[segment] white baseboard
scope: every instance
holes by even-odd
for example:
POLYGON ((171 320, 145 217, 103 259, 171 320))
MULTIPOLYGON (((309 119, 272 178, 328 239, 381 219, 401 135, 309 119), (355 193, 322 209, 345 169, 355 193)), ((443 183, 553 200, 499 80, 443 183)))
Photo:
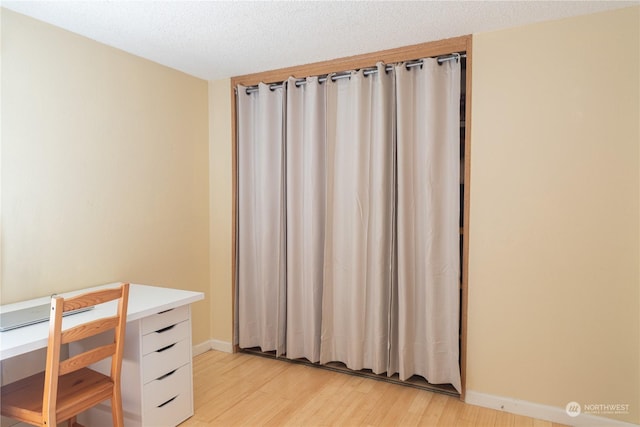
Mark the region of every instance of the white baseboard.
POLYGON ((209 340, 192 346, 192 356, 194 357, 204 353, 210 350, 211 348, 211 341, 209 340))
POLYGON ((212 339, 211 342, 211 349, 228 353, 233 353, 233 345, 229 342, 228 342, 212 339))
POLYGON ((467 390, 465 394, 465 403, 508 412, 515 414, 568 425, 578 427, 638 427, 640 425, 616 420, 591 414, 582 413, 573 417, 568 414, 565 408, 555 407, 506 397, 498 396, 467 390))
POLYGON ((229 353, 233 353, 233 347, 231 343, 223 341, 212 339, 193 346, 192 353, 194 357, 198 355, 206 352, 210 350, 215 350, 224 352, 229 353))

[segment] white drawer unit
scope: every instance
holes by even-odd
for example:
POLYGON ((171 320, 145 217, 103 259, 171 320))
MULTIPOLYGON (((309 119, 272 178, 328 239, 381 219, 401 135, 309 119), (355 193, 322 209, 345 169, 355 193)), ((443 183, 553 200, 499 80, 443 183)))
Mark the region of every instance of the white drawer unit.
MULTIPOLYGON (((122 388, 123 407, 126 427, 153 427, 176 426, 193 415, 192 353, 190 304, 188 304, 155 313, 127 324, 121 380, 122 388)), ((82 415, 79 420, 83 425, 111 425, 111 417, 109 401, 82 415)), ((108 365, 96 367, 106 372, 108 365)))
POLYGON ((191 334, 189 306, 184 306, 156 314, 143 319, 141 324, 142 344, 142 377, 143 387, 142 412, 143 426, 174 426, 193 415, 192 400, 191 334))

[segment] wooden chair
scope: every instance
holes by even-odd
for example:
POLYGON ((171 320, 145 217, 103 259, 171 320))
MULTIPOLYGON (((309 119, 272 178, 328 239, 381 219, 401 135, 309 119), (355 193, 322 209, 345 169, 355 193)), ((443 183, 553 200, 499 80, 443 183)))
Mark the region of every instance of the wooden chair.
POLYGON ((123 283, 120 287, 96 291, 65 299, 57 296, 52 298, 46 364, 45 371, 3 386, 1 390, 1 414, 37 426, 55 427, 60 422, 68 421, 69 426, 79 426, 75 418, 78 414, 110 398, 114 426, 123 426, 123 415, 120 382, 129 287, 129 283, 123 283), (118 300, 117 315, 94 320, 62 331, 63 312, 104 303, 113 300, 118 300), (114 330, 114 340, 109 344, 95 347, 62 361, 60 359, 61 345, 81 340, 110 330, 114 330), (110 377, 92 370, 87 366, 111 356, 111 370, 110 377))

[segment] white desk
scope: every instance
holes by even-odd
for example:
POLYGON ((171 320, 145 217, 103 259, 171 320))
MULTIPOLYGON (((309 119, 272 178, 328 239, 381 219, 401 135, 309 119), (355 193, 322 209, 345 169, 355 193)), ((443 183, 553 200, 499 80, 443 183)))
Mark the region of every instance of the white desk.
MULTIPOLYGON (((127 314, 127 328, 122 373, 123 404, 126 426, 144 426, 175 425, 193 415, 193 397, 191 355, 191 327, 190 304, 205 298, 203 293, 135 284, 131 284, 127 314), (168 397, 166 393, 183 389, 183 394, 168 397)), ((47 347, 48 321, 0 333, 0 361, 47 347)), ((94 319, 115 314, 117 305, 115 301, 88 311, 63 318, 63 329, 94 319)), ((6 305, 0 308, 2 313, 50 302, 50 296, 6 305)), ((85 415, 90 418, 84 425, 102 425, 104 416, 111 420, 108 404, 85 415)), ((62 294, 67 297, 102 288, 118 286, 114 283, 62 294)), ((70 348, 68 352, 72 354, 79 349, 70 348)))

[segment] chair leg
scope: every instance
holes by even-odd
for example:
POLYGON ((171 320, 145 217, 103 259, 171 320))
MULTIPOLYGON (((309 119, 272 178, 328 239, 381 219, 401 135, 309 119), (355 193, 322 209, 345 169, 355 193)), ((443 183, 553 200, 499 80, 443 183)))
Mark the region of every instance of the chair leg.
POLYGON ((111 404, 112 411, 113 423, 114 427, 124 427, 123 413, 122 404, 121 392, 120 387, 114 386, 111 404))

